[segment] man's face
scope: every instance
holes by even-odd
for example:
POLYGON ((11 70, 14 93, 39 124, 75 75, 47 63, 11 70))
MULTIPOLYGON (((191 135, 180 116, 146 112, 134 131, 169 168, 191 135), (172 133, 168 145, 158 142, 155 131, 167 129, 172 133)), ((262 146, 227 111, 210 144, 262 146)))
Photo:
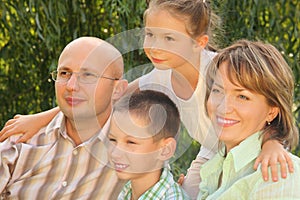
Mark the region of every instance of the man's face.
POLYGON ((69 45, 63 52, 60 57, 58 64, 58 71, 64 71, 74 73, 67 82, 56 81, 55 85, 57 102, 60 108, 67 117, 67 118, 75 120, 84 120, 97 117, 98 118, 103 114, 109 114, 111 111, 111 98, 114 87, 116 81, 100 77, 103 76, 115 78, 114 70, 114 64, 110 63, 115 59, 110 53, 110 49, 107 49, 103 46, 98 46, 88 43, 81 42, 69 45), (84 83, 82 75, 78 75, 78 73, 92 74, 98 76, 98 77, 94 83, 84 83))

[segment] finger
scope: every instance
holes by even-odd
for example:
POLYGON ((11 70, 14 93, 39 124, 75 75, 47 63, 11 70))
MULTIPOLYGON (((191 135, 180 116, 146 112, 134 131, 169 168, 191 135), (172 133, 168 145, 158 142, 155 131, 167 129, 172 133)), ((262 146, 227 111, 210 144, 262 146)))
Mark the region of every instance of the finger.
POLYGON ((273 155, 269 161, 269 164, 271 171, 272 180, 275 182, 279 181, 278 180, 278 160, 279 160, 276 156, 276 159, 273 155))
POLYGON ((273 163, 270 165, 272 178, 273 182, 277 182, 278 180, 278 165, 273 163))
POLYGON ((285 157, 279 157, 278 160, 280 164, 281 177, 284 178, 288 177, 287 176, 287 163, 285 157))
POLYGON ((265 161, 265 160, 261 162, 261 168, 262 174, 264 181, 268 181, 269 180, 268 165, 268 160, 265 161))
POLYGON ((5 124, 4 127, 6 127, 16 122, 16 119, 12 119, 8 120, 5 124))
POLYGON ((13 119, 17 119, 21 117, 23 115, 19 114, 16 114, 13 119))
POLYGON ((8 138, 9 137, 13 135, 19 134, 23 134, 23 132, 18 130, 14 127, 10 125, 11 126, 5 127, 7 128, 3 134, 2 136, 1 134, 0 140, 1 142, 8 138))
POLYGON ((179 178, 177 182, 179 185, 182 185, 184 180, 184 174, 180 174, 179 178))
POLYGON ((285 157, 288 167, 290 173, 293 173, 294 172, 294 168, 292 160, 290 156, 288 155, 290 154, 286 154, 285 157))
POLYGON ((257 170, 258 166, 261 162, 261 158, 259 157, 258 157, 255 162, 253 168, 255 170, 257 170))
POLYGON ((4 139, 5 141, 6 136, 5 136, 11 127, 9 125, 5 125, 3 129, 1 130, 0 135, 0 141, 1 143, 4 139))
POLYGON ((24 143, 29 140, 32 136, 31 134, 27 133, 25 134, 20 138, 15 142, 17 143, 24 143))

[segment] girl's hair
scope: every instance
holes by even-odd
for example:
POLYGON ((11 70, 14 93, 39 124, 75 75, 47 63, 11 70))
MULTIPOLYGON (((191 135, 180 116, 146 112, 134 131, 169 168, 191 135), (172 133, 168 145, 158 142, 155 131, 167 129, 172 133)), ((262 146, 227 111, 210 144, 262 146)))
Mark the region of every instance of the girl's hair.
POLYGON ((208 68, 206 84, 207 84, 206 99, 206 103, 210 93, 216 73, 221 64, 225 62, 227 66, 227 74, 230 81, 235 84, 238 84, 253 92, 263 95, 266 99, 269 106, 278 107, 280 111, 276 118, 269 124, 266 123, 261 136, 267 135, 267 139, 276 139, 286 146, 286 148, 293 149, 298 143, 299 137, 298 130, 294 122, 292 108, 293 104, 294 80, 292 71, 278 50, 274 46, 260 42, 253 42, 245 40, 241 40, 222 50, 214 59, 208 68))
POLYGON ((185 23, 186 29, 191 38, 195 39, 197 37, 205 34, 209 36, 209 43, 207 47, 210 50, 217 50, 217 46, 213 36, 212 32, 219 29, 221 33, 220 22, 220 18, 211 10, 209 0, 147 0, 148 7, 144 13, 144 23, 147 18, 147 14, 153 10, 157 9, 161 9, 167 11, 174 17, 181 20, 185 23))

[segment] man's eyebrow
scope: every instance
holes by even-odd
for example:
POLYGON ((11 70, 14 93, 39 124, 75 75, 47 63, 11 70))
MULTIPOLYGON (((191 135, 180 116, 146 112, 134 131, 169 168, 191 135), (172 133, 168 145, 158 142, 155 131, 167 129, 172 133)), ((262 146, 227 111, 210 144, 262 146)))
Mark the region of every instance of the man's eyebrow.
POLYGON ((56 69, 59 70, 67 70, 71 71, 69 67, 65 66, 60 66, 56 69))

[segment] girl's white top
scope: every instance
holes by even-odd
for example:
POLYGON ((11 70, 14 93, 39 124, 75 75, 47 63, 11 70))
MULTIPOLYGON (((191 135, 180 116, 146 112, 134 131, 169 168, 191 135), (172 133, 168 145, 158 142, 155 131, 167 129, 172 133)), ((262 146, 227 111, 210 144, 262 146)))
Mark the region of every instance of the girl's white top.
POLYGON ((208 65, 212 60, 216 53, 211 51, 203 50, 201 54, 201 63, 199 77, 198 81, 197 86, 192 96, 187 100, 182 99, 177 97, 172 87, 171 79, 172 71, 171 69, 163 70, 154 69, 149 73, 139 78, 139 88, 142 90, 150 89, 159 91, 164 93, 168 95, 176 104, 179 110, 181 119, 190 136, 196 140, 201 144, 203 157, 211 158, 212 155, 214 155, 217 149, 218 143, 217 135, 214 132, 209 119, 206 114, 204 102, 206 89, 204 76, 208 65), (203 146, 205 149, 204 151, 203 146))

